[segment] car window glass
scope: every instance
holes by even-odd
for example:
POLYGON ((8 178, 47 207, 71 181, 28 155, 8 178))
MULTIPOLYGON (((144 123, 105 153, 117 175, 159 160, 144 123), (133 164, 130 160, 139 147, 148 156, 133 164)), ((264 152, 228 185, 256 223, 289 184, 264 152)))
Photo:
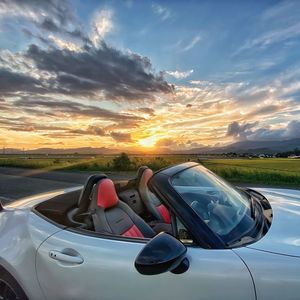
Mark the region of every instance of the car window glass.
POLYGON ((231 232, 241 221, 245 217, 249 215, 249 198, 240 191, 229 184, 225 181, 202 166, 197 166, 185 170, 173 176, 171 182, 176 191, 181 195, 183 199, 211 229, 218 235, 225 236, 231 232))

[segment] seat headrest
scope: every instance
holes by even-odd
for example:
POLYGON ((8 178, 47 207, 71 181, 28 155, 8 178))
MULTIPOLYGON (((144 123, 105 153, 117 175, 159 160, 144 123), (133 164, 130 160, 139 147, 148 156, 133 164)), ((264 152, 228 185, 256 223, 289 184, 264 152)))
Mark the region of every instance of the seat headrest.
POLYGON ((113 181, 107 178, 98 182, 95 188, 95 192, 92 196, 96 198, 97 204, 98 206, 105 209, 110 208, 118 204, 119 200, 118 195, 117 195, 113 181))
POLYGON ((146 166, 140 166, 137 172, 137 174, 136 178, 138 182, 140 181, 145 170, 149 168, 146 166))
POLYGON ((145 169, 142 175, 142 180, 143 180, 145 184, 147 184, 149 180, 152 176, 153 175, 153 171, 149 168, 145 169))

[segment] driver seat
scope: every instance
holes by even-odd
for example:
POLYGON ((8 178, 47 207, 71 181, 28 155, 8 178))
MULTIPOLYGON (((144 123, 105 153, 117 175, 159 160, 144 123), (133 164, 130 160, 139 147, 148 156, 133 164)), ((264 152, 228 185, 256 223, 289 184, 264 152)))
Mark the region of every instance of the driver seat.
POLYGON ((114 184, 110 179, 106 178, 99 181, 94 187, 92 191, 90 210, 96 232, 97 232, 135 238, 152 238, 155 234, 151 227, 141 218, 125 203, 119 200, 114 184))
POLYGON ((161 203, 161 201, 149 190, 148 185, 149 180, 152 176, 153 175, 153 171, 149 168, 147 166, 143 166, 138 169, 137 183, 137 188, 141 198, 147 209, 156 219, 157 220, 164 223, 171 224, 171 217, 169 212, 165 205, 161 203))

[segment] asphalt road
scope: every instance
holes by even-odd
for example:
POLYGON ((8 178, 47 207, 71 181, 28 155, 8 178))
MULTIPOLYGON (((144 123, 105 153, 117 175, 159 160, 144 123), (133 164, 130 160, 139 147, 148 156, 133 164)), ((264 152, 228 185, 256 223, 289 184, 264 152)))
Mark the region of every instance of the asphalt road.
MULTIPOLYGON (((95 174, 96 172, 89 173, 87 172, 47 172, 39 170, 34 170, 18 168, 10 168, 0 167, 0 199, 5 203, 18 199, 36 194, 54 190, 83 185, 85 181, 91 174, 95 174)), ((111 179, 126 179, 130 176, 126 175, 107 174, 111 179)))

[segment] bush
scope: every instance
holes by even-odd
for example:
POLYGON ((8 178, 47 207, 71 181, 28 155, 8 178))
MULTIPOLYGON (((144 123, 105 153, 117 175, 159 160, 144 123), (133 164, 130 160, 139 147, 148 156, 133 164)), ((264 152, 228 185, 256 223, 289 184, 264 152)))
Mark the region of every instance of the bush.
POLYGON ((113 159, 112 164, 112 168, 119 171, 128 171, 132 169, 132 163, 130 159, 126 153, 121 153, 121 155, 113 159))
POLYGON ((161 157, 155 157, 155 159, 153 159, 147 163, 148 167, 154 170, 158 170, 166 167, 170 165, 171 165, 170 161, 167 160, 161 157))

